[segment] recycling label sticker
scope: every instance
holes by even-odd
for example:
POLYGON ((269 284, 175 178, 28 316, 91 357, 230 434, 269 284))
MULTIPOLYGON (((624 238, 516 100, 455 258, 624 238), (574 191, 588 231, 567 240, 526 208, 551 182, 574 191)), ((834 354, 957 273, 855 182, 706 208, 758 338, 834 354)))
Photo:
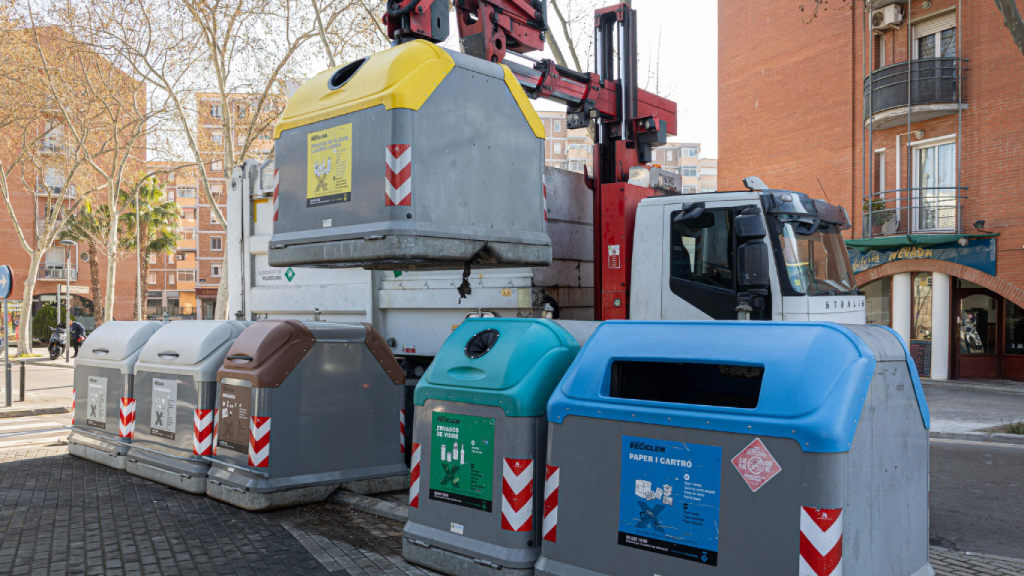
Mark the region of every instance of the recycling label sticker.
POLYGON ((89 426, 105 429, 107 378, 93 376, 89 376, 88 381, 87 404, 87 413, 86 424, 89 426))
POLYGON ((351 164, 352 148, 352 123, 310 133, 307 137, 307 208, 338 202, 347 202, 351 200, 352 182, 351 178, 352 168, 351 164))
POLYGON ((243 454, 247 453, 248 449, 252 396, 252 387, 238 386, 221 383, 221 387, 217 441, 217 449, 226 448, 243 454))
POLYGON ((152 399, 150 418, 150 435, 175 440, 177 386, 178 382, 174 380, 153 378, 152 399))
POLYGON ((722 451, 720 447, 653 439, 622 436, 618 545, 679 558, 717 567, 721 479, 722 451))
POLYGON ((493 510, 492 497, 495 419, 438 412, 432 413, 430 449, 430 499, 446 502, 489 512, 493 510))

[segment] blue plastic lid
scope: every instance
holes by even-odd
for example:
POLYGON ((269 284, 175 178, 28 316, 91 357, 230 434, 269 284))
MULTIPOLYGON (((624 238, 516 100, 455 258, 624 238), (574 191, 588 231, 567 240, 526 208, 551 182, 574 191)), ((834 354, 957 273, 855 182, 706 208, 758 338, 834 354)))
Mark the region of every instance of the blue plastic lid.
MULTIPOLYGON (((548 406, 548 421, 558 423, 567 415, 582 416, 708 430, 794 438, 806 452, 844 452, 850 449, 877 360, 868 345, 850 330, 834 323, 780 322, 672 322, 616 321, 603 323, 589 339, 552 396, 548 406), (611 397, 612 363, 618 360, 678 363, 719 364, 764 370, 755 406, 744 408, 722 405, 701 405, 611 397)), ((916 370, 911 372, 924 425, 928 427, 928 415, 916 370)))

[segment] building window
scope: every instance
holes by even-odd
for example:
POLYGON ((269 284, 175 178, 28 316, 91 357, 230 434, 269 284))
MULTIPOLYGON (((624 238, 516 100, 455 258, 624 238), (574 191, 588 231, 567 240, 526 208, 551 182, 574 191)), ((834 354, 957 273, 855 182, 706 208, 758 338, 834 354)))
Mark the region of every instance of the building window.
POLYGON ((685 194, 693 194, 697 193, 698 189, 698 186, 685 185, 683 186, 682 187, 682 193, 685 194))
POLYGON ((681 166, 679 170, 680 175, 684 177, 698 177, 698 167, 694 165, 691 166, 681 166))
POLYGON ((178 188, 178 198, 195 198, 196 194, 195 188, 178 188))
POLYGON ((686 157, 697 157, 698 153, 698 149, 695 147, 683 147, 681 150, 681 156, 686 157))
POLYGON ((175 285, 176 281, 175 279, 176 275, 174 272, 171 272, 167 274, 167 281, 168 285, 175 285))
POLYGON ((157 262, 157 254, 155 253, 151 253, 148 258, 149 262, 151 265, 155 265, 157 262))
POLYGON ((169 189, 165 191, 166 200, 169 201, 175 201, 175 190, 173 189, 169 189))
POLYGON ((553 154, 556 155, 560 155, 562 152, 562 147, 560 142, 553 142, 553 154))
POLYGON ((582 161, 574 160, 569 161, 569 170, 574 172, 578 172, 582 173, 584 169, 585 163, 582 161))
POLYGON ((705 187, 701 186, 700 191, 703 193, 709 193, 716 192, 716 188, 714 187, 705 187))
POLYGON ((221 144, 222 142, 222 136, 221 132, 213 132, 211 135, 212 140, 214 144, 221 144))
POLYGON ((666 150, 665 153, 665 160, 666 162, 670 162, 674 161, 674 151, 672 150, 666 150))
POLYGON ((219 265, 213 264, 215 265, 211 265, 211 276, 214 277, 220 277, 221 269, 221 265, 219 265))
POLYGON ((217 219, 216 214, 213 208, 209 208, 210 220, 210 224, 218 224, 218 220, 217 219))
POLYGON ((190 241, 195 240, 195 229, 191 228, 185 228, 178 231, 181 236, 183 238, 181 239, 190 241))
POLYGON ((862 287, 866 301, 866 309, 867 323, 887 326, 891 326, 891 277, 886 277, 870 283, 862 287))
POLYGON ((1024 354, 1024 309, 1008 300, 1004 300, 1005 316, 1005 354, 1024 354))
POLYGON ((221 116, 221 106, 219 105, 212 105, 211 108, 211 116, 215 118, 220 118, 221 116))
POLYGON ((175 260, 176 260, 175 255, 176 254, 168 254, 167 257, 167 263, 170 264, 174 264, 175 260))
MULTIPOLYGON (((223 161, 218 160, 211 163, 211 170, 216 171, 222 171, 223 169, 223 161)), ((220 137, 219 132, 217 135, 218 140, 218 142, 220 137)))
POLYGON ((157 277, 156 273, 149 273, 147 277, 147 281, 149 285, 150 284, 155 285, 157 282, 157 277))
POLYGON ((222 251, 222 237, 216 236, 211 236, 211 251, 222 251))
POLYGON ((951 13, 944 16, 932 19, 914 26, 916 59, 944 58, 953 58, 957 57, 956 38, 956 13, 951 13))
POLYGON ((554 120, 553 123, 553 132, 558 133, 562 131, 562 124, 561 120, 554 120))
POLYGON ((178 281, 183 282, 195 282, 195 270, 183 270, 177 272, 178 281))
POLYGON ((931 146, 915 148, 915 163, 913 203, 914 210, 912 215, 916 231, 928 231, 955 230, 957 218, 956 155, 956 143, 951 142, 931 146))

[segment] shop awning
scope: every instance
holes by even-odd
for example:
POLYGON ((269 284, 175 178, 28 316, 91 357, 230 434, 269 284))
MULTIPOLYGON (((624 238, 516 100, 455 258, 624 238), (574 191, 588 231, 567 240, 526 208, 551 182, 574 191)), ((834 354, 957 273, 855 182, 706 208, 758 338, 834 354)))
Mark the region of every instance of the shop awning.
POLYGON ((863 250, 896 248, 907 246, 929 246, 957 242, 963 238, 970 239, 981 239, 997 237, 1000 233, 984 233, 980 234, 915 234, 854 239, 850 239, 845 241, 848 248, 863 250))

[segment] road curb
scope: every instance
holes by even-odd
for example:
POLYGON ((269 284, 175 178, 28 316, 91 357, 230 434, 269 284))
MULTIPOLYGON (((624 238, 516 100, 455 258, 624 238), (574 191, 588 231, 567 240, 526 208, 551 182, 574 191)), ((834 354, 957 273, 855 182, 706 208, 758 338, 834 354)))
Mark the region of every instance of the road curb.
MULTIPOLYGON (((55 362, 45 361, 37 361, 35 362, 26 362, 27 365, 38 366, 72 369, 76 368, 74 364, 67 364, 55 362)), ((12 360, 12 366, 16 365, 15 364, 15 360, 12 360)))
POLYGON ((58 414, 70 413, 70 407, 66 406, 56 406, 47 408, 21 409, 12 410, 4 412, 0 410, 0 419, 7 418, 14 418, 32 416, 58 414))
POLYGON ((329 502, 397 521, 406 522, 409 518, 409 509, 407 505, 402 505, 368 496, 360 495, 340 490, 328 497, 329 502))
POLYGON ((1020 435, 999 433, 973 432, 942 432, 930 431, 930 438, 939 439, 968 441, 979 442, 989 442, 1019 445, 1024 445, 1024 436, 1020 435))
POLYGON ((993 391, 1020 395, 1024 395, 1024 388, 978 384, 970 384, 958 382, 954 382, 931 380, 922 380, 923 386, 931 386, 969 390, 993 391))

